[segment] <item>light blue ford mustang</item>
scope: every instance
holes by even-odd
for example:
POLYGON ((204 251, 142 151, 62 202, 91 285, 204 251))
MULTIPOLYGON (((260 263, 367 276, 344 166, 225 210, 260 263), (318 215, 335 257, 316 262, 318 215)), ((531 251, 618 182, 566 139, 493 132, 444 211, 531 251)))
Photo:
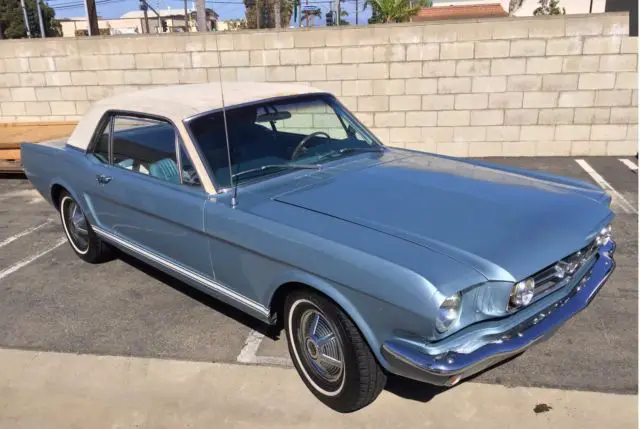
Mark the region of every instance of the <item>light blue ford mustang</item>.
POLYGON ((110 260, 116 247, 263 321, 285 328, 293 363, 308 388, 325 404, 341 412, 355 411, 375 400, 390 373, 438 385, 453 386, 460 380, 519 353, 555 332, 562 324, 588 305, 614 269, 610 198, 599 188, 576 180, 480 162, 385 147, 334 96, 306 86, 244 83, 169 87, 116 96, 95 103, 67 141, 22 145, 22 158, 27 176, 40 193, 58 208, 68 241, 77 255, 91 264, 110 260))

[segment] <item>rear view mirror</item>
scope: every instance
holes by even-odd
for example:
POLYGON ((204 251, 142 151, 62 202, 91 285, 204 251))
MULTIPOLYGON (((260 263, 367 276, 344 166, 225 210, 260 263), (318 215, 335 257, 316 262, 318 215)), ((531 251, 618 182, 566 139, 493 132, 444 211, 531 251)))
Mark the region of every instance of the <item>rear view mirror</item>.
POLYGON ((289 119, 292 117, 291 113, 287 111, 279 111, 281 112, 267 113, 261 114, 257 116, 256 122, 260 123, 261 122, 269 122, 289 119))

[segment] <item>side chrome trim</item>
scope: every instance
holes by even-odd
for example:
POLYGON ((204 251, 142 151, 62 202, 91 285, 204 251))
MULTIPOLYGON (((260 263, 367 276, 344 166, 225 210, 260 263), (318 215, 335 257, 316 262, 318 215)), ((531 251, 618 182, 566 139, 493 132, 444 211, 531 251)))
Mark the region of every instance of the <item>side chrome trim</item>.
POLYGON ((238 293, 219 283, 205 277, 193 271, 172 262, 139 246, 117 236, 98 227, 92 225, 92 229, 99 235, 109 241, 114 242, 159 264, 204 286, 219 294, 238 302, 267 317, 271 314, 268 308, 238 293))

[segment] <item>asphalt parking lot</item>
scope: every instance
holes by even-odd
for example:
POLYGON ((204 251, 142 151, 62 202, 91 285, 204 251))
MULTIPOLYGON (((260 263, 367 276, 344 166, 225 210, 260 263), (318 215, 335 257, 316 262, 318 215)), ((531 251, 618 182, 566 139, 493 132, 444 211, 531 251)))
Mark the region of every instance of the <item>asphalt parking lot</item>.
MULTIPOLYGON (((24 178, 1 177, 0 182, 0 347, 7 348, 92 354, 168 358, 193 361, 238 363, 261 365, 290 366, 285 340, 241 313, 178 282, 146 265, 126 256, 104 265, 90 265, 78 260, 64 240, 56 211, 39 197, 24 178)), ((575 158, 506 158, 488 160, 577 178, 604 186, 614 196, 613 209, 617 216, 613 226, 618 248, 616 255, 618 267, 606 286, 587 310, 569 322, 549 341, 539 345, 519 357, 478 376, 474 381, 512 386, 540 387, 622 393, 637 393, 638 319, 637 207, 638 203, 637 159, 629 156, 625 162, 613 157, 584 158, 581 164, 575 158)), ((392 380, 388 389, 402 395, 429 395, 429 388, 392 380)))

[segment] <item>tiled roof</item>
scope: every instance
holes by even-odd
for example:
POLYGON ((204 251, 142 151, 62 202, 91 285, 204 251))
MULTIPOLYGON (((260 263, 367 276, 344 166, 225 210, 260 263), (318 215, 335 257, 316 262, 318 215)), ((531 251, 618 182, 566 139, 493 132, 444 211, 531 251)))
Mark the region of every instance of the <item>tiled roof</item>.
POLYGON ((481 4, 471 5, 449 6, 422 8, 417 15, 413 17, 413 21, 425 21, 451 19, 470 18, 495 17, 506 16, 508 15, 499 2, 494 4, 481 4))

